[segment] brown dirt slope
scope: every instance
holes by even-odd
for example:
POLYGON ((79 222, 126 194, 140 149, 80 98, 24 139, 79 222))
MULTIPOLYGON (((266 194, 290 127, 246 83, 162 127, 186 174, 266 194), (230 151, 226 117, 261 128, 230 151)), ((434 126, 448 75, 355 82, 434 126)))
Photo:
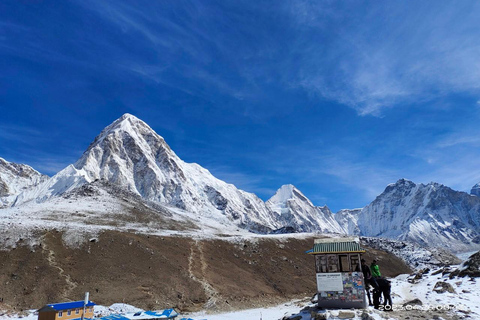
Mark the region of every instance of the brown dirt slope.
MULTIPOLYGON (((190 238, 149 236, 123 232, 107 231, 100 235, 97 242, 88 242, 79 248, 69 248, 64 245, 61 232, 47 231, 43 236, 41 245, 34 248, 19 244, 18 248, 8 251, 0 251, 0 297, 5 305, 18 310, 40 308, 43 304, 83 299, 84 292, 89 291, 91 299, 98 304, 107 305, 117 302, 122 302, 148 309, 158 309, 173 307, 180 311, 192 311, 207 308, 213 310, 227 310, 268 305, 295 298, 302 298, 313 295, 316 289, 313 257, 304 253, 313 246, 313 239, 289 239, 262 238, 250 240, 244 239, 232 241, 224 240, 195 240, 190 238)), ((368 262, 374 256, 378 258, 383 275, 390 276, 412 272, 401 260, 387 253, 371 249, 365 256, 368 262)))

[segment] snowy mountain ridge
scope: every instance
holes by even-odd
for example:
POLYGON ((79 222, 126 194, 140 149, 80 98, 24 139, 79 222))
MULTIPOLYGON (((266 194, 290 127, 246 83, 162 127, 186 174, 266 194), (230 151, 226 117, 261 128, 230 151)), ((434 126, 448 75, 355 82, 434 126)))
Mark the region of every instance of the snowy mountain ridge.
POLYGON ((310 232, 317 231, 325 233, 333 232, 335 233, 344 234, 345 231, 334 218, 334 215, 327 206, 321 207, 314 206, 310 200, 300 191, 291 184, 282 186, 275 195, 266 202, 267 207, 278 214, 279 219, 285 226, 289 226, 293 228, 298 232, 310 232))
MULTIPOLYGON (((333 218, 332 213, 327 210, 314 209, 300 213, 295 212, 288 214, 273 211, 256 195, 238 189, 233 185, 217 179, 206 169, 195 163, 185 163, 174 153, 164 140, 143 121, 130 114, 125 114, 103 130, 94 140, 76 163, 67 167, 45 182, 21 193, 15 201, 15 207, 31 202, 43 202, 53 197, 61 195, 82 185, 98 180, 118 185, 140 196, 144 199, 175 207, 188 212, 229 223, 257 232, 266 232, 290 225, 301 226, 300 231, 313 231, 320 227, 323 232, 341 232, 340 228, 333 218)), ((315 208, 303 194, 303 199, 307 201, 309 207, 315 208)), ((298 190, 294 193, 301 194, 298 190)))
MULTIPOLYGON (((422 245, 443 246, 454 251, 478 248, 480 241, 480 197, 456 191, 437 183, 419 184, 403 179, 387 186, 384 192, 364 208, 341 210, 334 215, 327 206, 322 207, 316 206, 300 191, 292 185, 284 185, 265 203, 254 194, 243 191, 215 177, 206 169, 197 164, 183 162, 161 137, 144 122, 132 115, 125 114, 108 126, 98 135, 79 159, 49 179, 30 168, 32 177, 20 187, 16 187, 14 181, 21 181, 20 177, 13 179, 11 172, 7 179, 6 161, 0 162, 0 185, 7 186, 0 189, 10 190, 7 196, 0 194, 1 204, 20 208, 50 201, 75 190, 82 186, 94 183, 115 185, 145 200, 169 207, 168 211, 181 212, 191 216, 207 218, 225 225, 231 225, 255 232, 266 233, 277 230, 281 232, 317 232, 356 235, 414 241, 422 245)), ((9 164, 10 168, 23 165, 9 164)))
POLYGON ((448 187, 437 183, 417 184, 405 179, 400 179, 395 184, 391 184, 371 203, 357 213, 358 229, 360 235, 412 241, 424 245, 430 245, 447 248, 453 250, 468 250, 468 248, 478 248, 480 243, 480 198, 461 192, 455 191, 448 187))
POLYGON ((8 206, 12 204, 18 194, 27 189, 33 186, 35 186, 47 180, 49 177, 40 173, 28 165, 20 164, 9 162, 2 158, 0 158, 0 208, 8 206))

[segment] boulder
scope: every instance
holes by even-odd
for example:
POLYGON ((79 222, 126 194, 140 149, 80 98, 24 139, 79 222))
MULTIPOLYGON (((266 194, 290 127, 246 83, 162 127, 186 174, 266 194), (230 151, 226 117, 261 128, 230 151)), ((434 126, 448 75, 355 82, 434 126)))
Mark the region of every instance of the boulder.
POLYGON ((423 303, 420 299, 416 298, 416 299, 409 301, 403 304, 403 308, 404 307, 408 305, 423 305, 423 303))
POLYGON ((440 281, 438 281, 433 289, 433 291, 437 292, 438 293, 443 293, 447 292, 452 293, 456 293, 452 285, 446 282, 440 281))
POLYGON ((464 277, 466 276, 474 278, 479 277, 480 277, 480 251, 472 255, 465 261, 464 261, 460 267, 451 273, 449 277, 452 278, 456 276, 460 277, 464 277))
POLYGON ((356 317, 356 316, 355 312, 351 311, 347 311, 341 310, 340 312, 339 310, 338 318, 341 319, 352 319, 356 317))

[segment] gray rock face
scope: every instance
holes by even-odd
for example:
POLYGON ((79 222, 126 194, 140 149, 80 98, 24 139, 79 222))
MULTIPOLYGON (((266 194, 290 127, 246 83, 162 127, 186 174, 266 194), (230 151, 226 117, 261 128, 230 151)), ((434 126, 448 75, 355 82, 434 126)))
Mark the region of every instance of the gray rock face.
POLYGON ((480 251, 472 255, 465 261, 463 263, 461 266, 450 274, 450 278, 452 278, 456 276, 463 277, 467 276, 473 278, 480 277, 480 251))
POLYGON ((404 307, 409 306, 419 306, 423 305, 423 303, 420 299, 416 298, 416 299, 411 300, 403 304, 404 307))
POLYGON ((452 285, 446 282, 440 281, 436 283, 433 289, 434 292, 441 293, 449 292, 450 293, 456 293, 452 285))
POLYGON ((478 183, 474 186, 473 186, 470 193, 475 196, 480 197, 480 183, 478 183))

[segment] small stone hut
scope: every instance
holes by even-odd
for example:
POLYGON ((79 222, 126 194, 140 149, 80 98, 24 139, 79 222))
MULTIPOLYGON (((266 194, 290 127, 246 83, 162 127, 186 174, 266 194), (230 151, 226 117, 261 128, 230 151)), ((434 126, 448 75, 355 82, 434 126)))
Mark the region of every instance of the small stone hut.
POLYGON ((361 267, 361 254, 366 252, 360 246, 359 237, 350 237, 348 238, 328 238, 315 240, 313 249, 307 252, 315 257, 315 264, 318 298, 318 306, 321 308, 366 308, 365 289, 363 274, 361 267))
POLYGON ((83 302, 85 301, 75 301, 73 302, 69 302, 48 304, 38 310, 38 320, 79 320, 92 319, 94 316, 94 309, 95 303, 91 301, 83 302))

